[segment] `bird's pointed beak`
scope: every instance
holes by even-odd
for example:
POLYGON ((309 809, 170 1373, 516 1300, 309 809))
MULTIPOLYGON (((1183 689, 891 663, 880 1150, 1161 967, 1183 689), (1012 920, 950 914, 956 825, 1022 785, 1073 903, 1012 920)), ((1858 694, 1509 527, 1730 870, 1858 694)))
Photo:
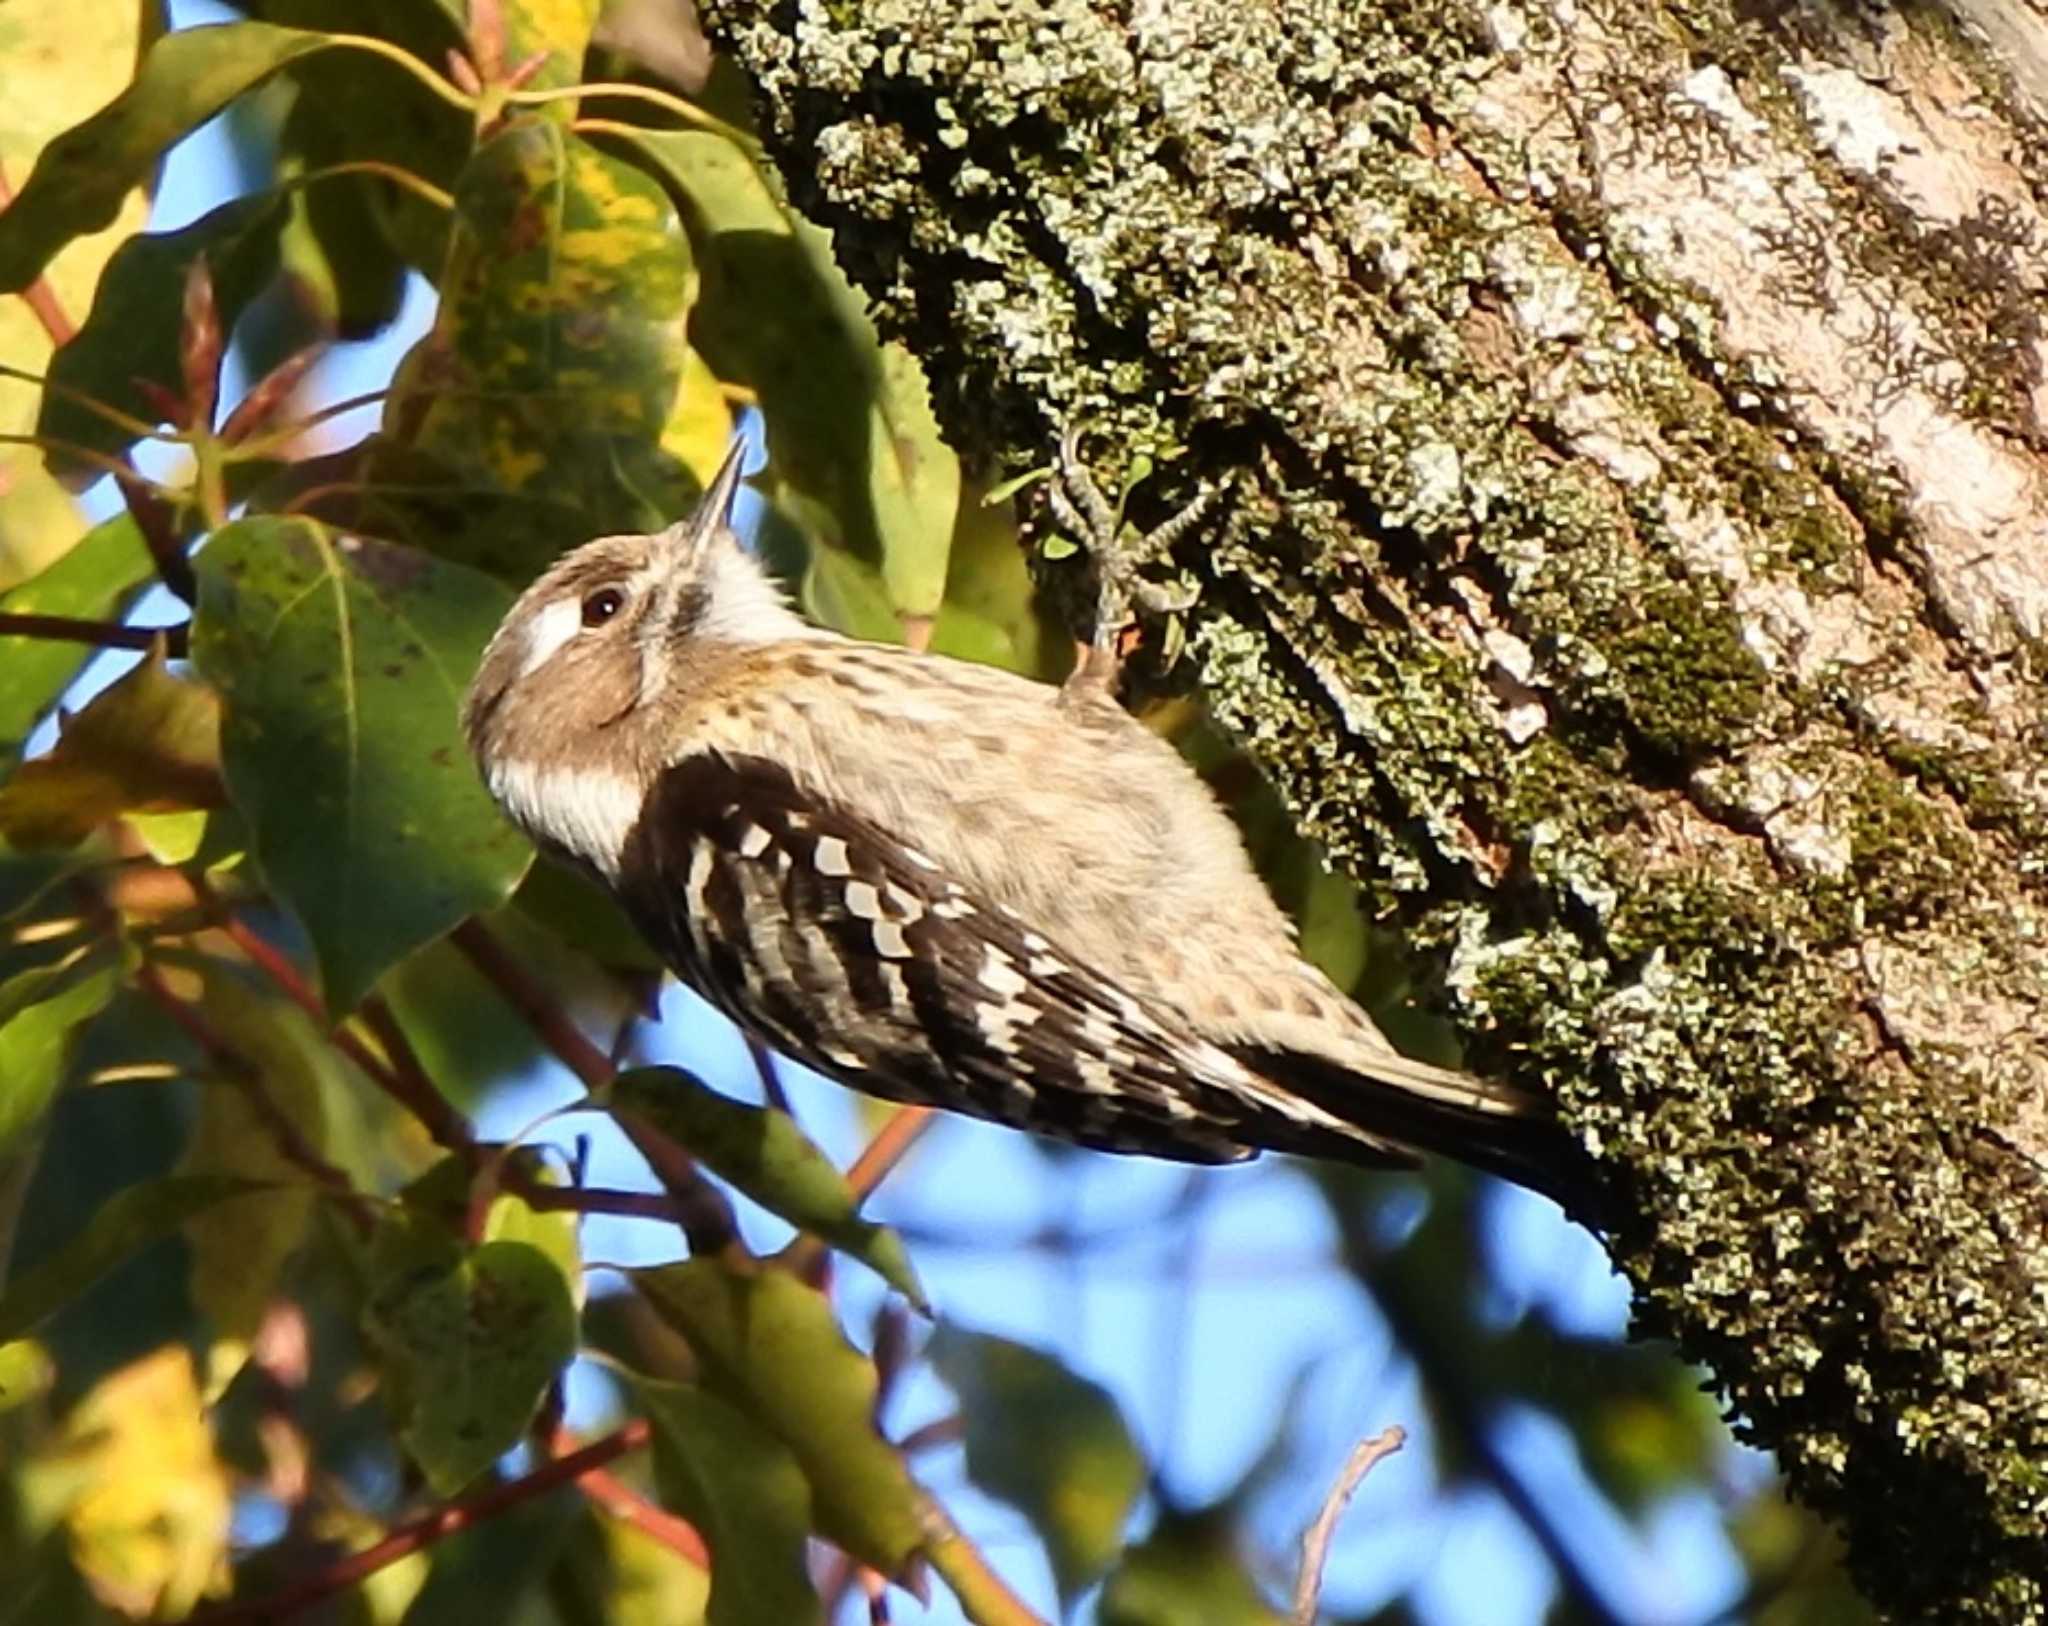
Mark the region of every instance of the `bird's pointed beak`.
POLYGON ((741 484, 748 448, 744 436, 735 435, 721 465, 693 510, 670 534, 686 552, 693 553, 700 549, 722 528, 731 528, 734 507, 741 484))

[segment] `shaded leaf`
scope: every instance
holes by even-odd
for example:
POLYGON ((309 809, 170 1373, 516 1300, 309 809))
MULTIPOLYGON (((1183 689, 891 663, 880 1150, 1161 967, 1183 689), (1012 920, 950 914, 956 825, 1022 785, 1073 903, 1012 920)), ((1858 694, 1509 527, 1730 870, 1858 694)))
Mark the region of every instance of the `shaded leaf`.
POLYGON ((520 1441, 548 1385, 576 1352, 576 1312, 563 1276, 546 1254, 522 1241, 493 1241, 466 1250, 432 1223, 399 1217, 381 1229, 373 1249, 371 1295, 365 1311, 365 1328, 383 1352, 387 1387, 403 1442, 438 1494, 453 1495, 520 1441))
POLYGON ((224 799, 219 774, 219 704, 210 689, 172 674, 159 647, 65 723, 51 752, 22 764, 0 790, 0 836, 17 848, 75 845, 99 825, 132 809, 160 811, 214 808, 224 799))
POLYGON ((24 288, 67 241, 113 222, 125 195, 146 180, 157 160, 177 140, 290 61, 334 44, 331 37, 252 21, 180 30, 160 38, 149 48, 130 86, 108 105, 48 144, 15 201, 0 217, 0 292, 24 288))
POLYGON ((613 1108, 640 1118, 681 1145, 763 1207, 868 1265, 920 1309, 929 1308, 900 1237, 887 1227, 859 1218, 858 1202, 841 1173, 786 1113, 740 1103, 709 1089, 683 1069, 651 1066, 621 1074, 607 1091, 613 1108))
MULTIPOLYGON (((150 556, 132 520, 124 513, 99 525, 37 575, 0 595, 0 613, 47 614, 102 621, 120 620, 153 574, 150 556)), ((0 636, 0 773, 12 765, 32 729, 97 652, 90 646, 52 640, 0 636)))
POLYGON ((1145 1540, 1130 1550, 1101 1593, 1098 1608, 1099 1626, 1284 1626, 1285 1617, 1266 1601, 1233 1544, 1230 1518, 1218 1510, 1163 1516, 1145 1540))
POLYGON ((314 944, 329 1010, 347 1012, 393 963, 466 917, 506 899, 530 860, 530 849, 500 817, 474 772, 458 724, 459 701, 482 647, 510 601, 490 579, 400 546, 336 533, 306 519, 256 518, 224 526, 197 558, 200 598, 192 642, 194 660, 223 697, 222 749, 228 786, 267 879, 300 918, 314 944))
MULTIPOLYGON (((62 132, 79 110, 109 101, 127 84, 151 7, 140 4, 77 5, 74 0, 8 0, 0 9, 0 63, 6 63, 5 95, 0 97, 0 170, 16 183, 30 174, 45 143, 62 132)), ((63 554, 86 529, 84 517, 67 492, 42 468, 40 454, 32 446, 0 445, 0 590, 21 581, 63 554)), ((75 318, 88 307, 101 270, 118 243, 146 221, 149 200, 139 191, 129 191, 109 229, 73 242, 44 269, 44 280, 59 307, 75 318)), ((27 300, 0 298, 0 361, 32 373, 44 372, 53 341, 27 300)), ((42 398, 36 385, 0 378, 0 434, 28 434, 42 398)))
POLYGON ((261 1189, 257 1183, 234 1175, 172 1176, 148 1180, 120 1191, 99 1208, 82 1232, 10 1283, 0 1299, 0 1344, 18 1337, 84 1293, 94 1281, 142 1247, 176 1231, 190 1215, 261 1189))
POLYGON ((89 955, 53 966, 24 971, 0 986, 0 1159, 5 1159, 41 1120, 63 1079, 69 1055, 79 1028, 106 1008, 117 982, 117 968, 104 955, 89 955))
POLYGON ((266 1188, 191 1216, 182 1226, 190 1255, 190 1288, 194 1304, 209 1317, 220 1345, 208 1376, 207 1393, 215 1396, 238 1368, 271 1298, 279 1271, 303 1239, 317 1197, 303 1171, 283 1154, 265 1113, 249 1092, 259 1088, 271 1111, 286 1117, 316 1154, 327 1150, 325 1096, 337 1071, 330 1049, 296 1005, 256 992, 223 966, 207 966, 199 1005, 211 1028, 251 1067, 253 1078, 217 1078, 200 1092, 199 1114, 178 1171, 185 1176, 238 1175, 266 1188))
MULTIPOLYGON (((153 424, 160 418, 151 387, 185 397, 181 336, 187 283, 193 266, 204 256, 212 274, 218 320, 228 328, 271 279, 277 263, 278 235, 287 217, 286 203, 274 194, 232 200, 177 231, 133 236, 114 253, 101 277, 91 310, 76 335, 53 355, 49 367, 50 381, 153 424)), ((126 452, 136 437, 70 397, 53 389, 44 396, 36 427, 38 435, 116 455, 126 452)), ((46 455, 52 473, 91 479, 102 471, 55 448, 46 455)))
POLYGON ((806 1562, 812 1498, 802 1468, 784 1445, 738 1411, 700 1388, 641 1379, 633 1387, 653 1426, 654 1467, 663 1505, 687 1518, 703 1536, 713 1558, 707 1617, 712 1626, 799 1626, 824 1620, 822 1605, 811 1584, 806 1562))
POLYGON ((926 1351, 939 1376, 959 1397, 964 1418, 967 1471, 978 1486, 1024 1513, 1043 1538, 1063 1600, 1069 1602, 1101 1576, 1122 1550, 1124 1528, 1145 1485, 1147 1466, 1112 1395, 1049 1354, 1025 1345, 947 1323, 932 1338, 926 1351))
POLYGON ((700 1363, 703 1386, 783 1442, 799 1461, 810 1484, 819 1532, 887 1576, 896 1577, 920 1539, 915 1490, 899 1456, 877 1433, 873 1416, 877 1387, 874 1365, 847 1343, 825 1298, 785 1272, 736 1273, 716 1260, 702 1259, 632 1273, 632 1280, 651 1306, 687 1339, 700 1363))
MULTIPOLYGON (((461 505, 439 504, 413 532, 439 552, 517 580, 531 576, 567 547, 606 531, 654 529, 681 511, 696 485, 667 441, 681 397, 688 352, 684 324, 696 284, 686 239, 666 194, 643 174, 542 118, 518 118, 478 148, 456 186, 457 212, 435 326, 402 361, 386 408, 385 439, 372 466, 380 481, 460 488, 461 505)), ((691 418, 684 441, 694 447, 702 436, 691 418)))
POLYGON ((929 617, 939 613, 961 488, 957 458, 940 438, 920 365, 901 345, 881 343, 861 296, 836 266, 828 235, 787 209, 748 153, 723 136, 699 131, 641 131, 629 139, 632 148, 690 204, 704 276, 704 293, 692 318, 692 335, 718 373, 755 391, 767 422, 773 472, 812 533, 875 567, 891 608, 900 617, 929 617))

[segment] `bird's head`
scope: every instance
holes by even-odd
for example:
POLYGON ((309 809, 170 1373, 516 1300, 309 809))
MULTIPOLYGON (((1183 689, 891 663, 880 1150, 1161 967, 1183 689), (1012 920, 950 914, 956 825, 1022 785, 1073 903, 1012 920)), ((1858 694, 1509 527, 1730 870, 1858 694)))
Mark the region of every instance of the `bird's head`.
POLYGON ((562 556, 517 599, 486 648, 462 706, 462 724, 483 777, 501 804, 533 834, 590 862, 602 857, 555 825, 550 796, 574 782, 584 792, 601 780, 635 803, 661 743, 653 725, 689 689, 692 673, 723 649, 799 635, 805 629, 770 578, 744 549, 730 526, 746 448, 737 440, 691 515, 659 533, 600 537, 562 556))

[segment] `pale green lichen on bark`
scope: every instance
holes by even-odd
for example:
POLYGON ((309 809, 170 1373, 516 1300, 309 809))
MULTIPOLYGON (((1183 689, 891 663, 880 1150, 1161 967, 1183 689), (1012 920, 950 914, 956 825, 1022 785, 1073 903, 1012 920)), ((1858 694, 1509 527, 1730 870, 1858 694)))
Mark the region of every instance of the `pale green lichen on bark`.
MULTIPOLYGON (((1874 961, 2041 1009, 2039 922, 2040 826, 2005 754, 1888 734, 1872 720, 1883 663, 1806 670, 1763 652, 1730 580, 1785 582, 1814 602, 1850 595, 1913 539, 1880 470, 1844 467, 1786 430, 1767 372, 1716 355, 1712 309, 1603 235, 1598 200, 1537 176, 1507 143, 1448 138, 1473 87, 1481 25, 1450 7, 1366 9, 1344 0, 1097 7, 1078 0, 881 0, 835 8, 718 0, 706 14, 762 84, 764 115, 798 200, 839 229, 839 252, 932 372, 939 415, 970 458, 1031 465, 1066 421, 1083 422, 1111 467, 1134 446, 1181 453, 1137 500, 1155 518, 1204 477, 1232 482, 1228 517, 1183 562, 1206 584, 1191 648, 1211 706, 1263 763, 1305 829, 1409 923, 1478 1062, 1550 1088, 1586 1137, 1627 1173, 1645 1218, 1616 1240, 1648 1325, 1714 1365, 1747 1422, 1815 1501, 1842 1514, 1871 1594, 1897 1613, 2008 1622, 2043 1610, 2048 1314, 2021 1258, 2044 1228, 2040 1182, 1984 1138, 2021 1111, 2030 1076, 2021 1048, 1964 1054, 1887 1024, 1874 961), (1511 740, 1474 618, 1525 632, 1543 669, 1541 728, 1511 740), (1772 776, 1816 787, 1813 831, 1786 824, 1760 788, 1772 776), (1648 439, 1584 451, 1610 420, 1648 439), (1572 369, 1562 398, 1532 387, 1557 367, 1572 369)), ((1671 23, 1739 64, 1760 50, 1753 26, 1705 0, 1683 12, 1609 7, 1617 25, 1671 23)), ((1659 112, 1648 74, 1610 92, 1676 153, 1709 136, 1659 112)), ((1938 638, 1941 618, 1905 587, 1896 638, 1938 638)), ((1792 133, 1798 108, 1772 90, 1764 117, 1792 133)))

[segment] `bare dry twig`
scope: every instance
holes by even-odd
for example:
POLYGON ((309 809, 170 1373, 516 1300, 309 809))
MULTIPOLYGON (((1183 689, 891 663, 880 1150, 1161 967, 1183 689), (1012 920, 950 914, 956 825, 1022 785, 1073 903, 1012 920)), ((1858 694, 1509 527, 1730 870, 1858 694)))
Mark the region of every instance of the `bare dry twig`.
POLYGON ((1303 1540, 1302 1559, 1292 1605, 1292 1626, 1313 1626, 1317 1614, 1328 1551, 1342 1513, 1367 1475, 1380 1461, 1400 1450, 1405 1442, 1405 1429, 1395 1425, 1356 1444, 1303 1540))

